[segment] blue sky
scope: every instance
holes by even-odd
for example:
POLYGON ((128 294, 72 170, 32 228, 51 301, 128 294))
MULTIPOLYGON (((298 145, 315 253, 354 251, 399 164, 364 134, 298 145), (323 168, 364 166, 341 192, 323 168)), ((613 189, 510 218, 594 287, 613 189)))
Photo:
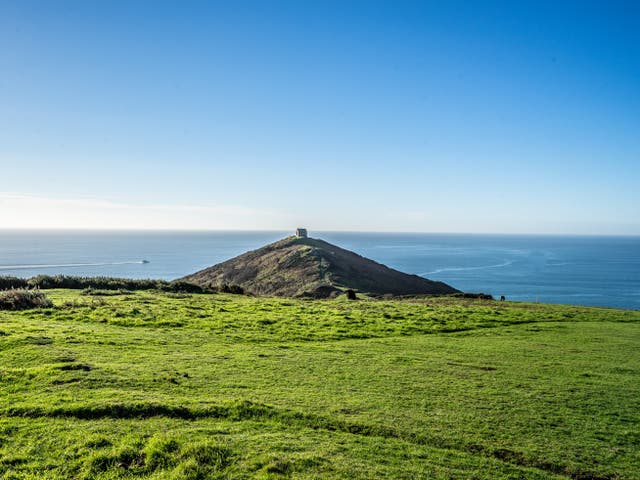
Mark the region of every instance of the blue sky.
POLYGON ((532 233, 640 234, 640 9, 631 2, 310 2, 82 1, 0 2, 0 225, 7 228, 78 228, 288 229, 301 225, 317 230, 532 233))

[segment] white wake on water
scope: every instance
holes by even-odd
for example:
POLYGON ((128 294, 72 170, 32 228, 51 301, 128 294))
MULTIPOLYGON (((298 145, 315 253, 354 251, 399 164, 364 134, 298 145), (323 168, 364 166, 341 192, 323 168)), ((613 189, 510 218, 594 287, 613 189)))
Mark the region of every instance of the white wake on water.
POLYGON ((4 265, 0 266, 0 270, 34 269, 47 268, 79 267, 92 266, 113 266, 120 265, 141 264, 146 263, 141 260, 139 261, 108 262, 84 263, 53 264, 44 264, 22 265, 4 265))
POLYGON ((496 268, 505 267, 513 264, 513 261, 505 261, 505 262, 498 264, 484 266, 462 267, 447 267, 438 269, 428 272, 421 273, 417 275, 423 276, 435 274, 443 272, 452 271, 460 271, 479 270, 491 268, 496 268))

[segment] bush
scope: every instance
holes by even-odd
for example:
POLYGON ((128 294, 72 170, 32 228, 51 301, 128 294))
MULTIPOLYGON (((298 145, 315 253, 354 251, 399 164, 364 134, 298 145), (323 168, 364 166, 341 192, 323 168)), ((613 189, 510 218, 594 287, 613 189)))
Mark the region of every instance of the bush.
POLYGON ((57 288, 66 289, 83 289, 85 295, 107 295, 106 291, 127 292, 135 290, 156 290, 175 293, 213 293, 217 291, 221 291, 226 293, 243 294, 244 290, 239 285, 225 285, 207 288, 196 284, 180 280, 173 281, 146 279, 133 279, 109 277, 81 277, 62 275, 39 275, 26 279, 15 277, 0 277, 0 290, 24 288, 51 289, 57 288))
POLYGON ((61 275, 49 276, 51 275, 38 275, 27 280, 25 285, 32 288, 49 289, 57 288, 74 289, 109 290, 115 291, 150 290, 159 290, 167 292, 184 293, 206 293, 210 291, 198 285, 183 281, 175 281, 171 282, 163 280, 141 279, 134 279, 107 277, 80 277, 61 275))
POLYGON ((218 291, 223 293, 240 294, 244 294, 244 290, 241 286, 233 284, 231 285, 226 284, 222 284, 219 288, 218 286, 218 291))
POLYGON ((166 282, 159 286, 160 290, 168 292, 181 293, 203 293, 209 291, 196 284, 184 281, 176 280, 178 281, 166 282))
POLYGON ((0 290, 17 289, 22 288, 26 288, 28 285, 26 279, 16 277, 6 276, 4 277, 0 277, 0 290))
POLYGON ((142 290, 157 289, 160 285, 168 282, 157 280, 141 280, 106 277, 78 277, 62 275, 48 276, 50 275, 39 275, 28 279, 28 285, 32 287, 37 287, 43 289, 59 288, 76 289, 83 289, 88 288, 110 290, 142 290))
POLYGON ((459 298, 473 299, 490 300, 494 300, 493 296, 488 294, 480 293, 475 293, 459 292, 461 293, 456 293, 451 295, 452 297, 459 298))
POLYGON ((17 289, 13 289, 0 292, 0 310, 22 310, 34 308, 44 308, 52 306, 52 302, 48 299, 44 293, 36 290, 17 289))
POLYGON ((120 289, 114 290, 99 289, 95 289, 91 287, 87 287, 82 290, 81 295, 90 296, 114 296, 126 294, 130 294, 130 291, 120 289))

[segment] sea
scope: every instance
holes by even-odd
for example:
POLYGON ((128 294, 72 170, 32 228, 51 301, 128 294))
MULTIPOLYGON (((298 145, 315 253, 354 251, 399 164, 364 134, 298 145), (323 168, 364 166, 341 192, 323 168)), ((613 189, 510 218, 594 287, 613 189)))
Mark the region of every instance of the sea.
MULTIPOLYGON (((310 236, 323 239, 401 271, 445 282, 464 292, 487 293, 497 297, 504 295, 507 300, 611 307, 627 309, 640 309, 640 237, 453 234, 310 232, 310 236)), ((287 236, 291 232, 80 231, 36 231, 0 230, 0 276, 30 277, 38 274, 167 279, 175 279, 287 236)))

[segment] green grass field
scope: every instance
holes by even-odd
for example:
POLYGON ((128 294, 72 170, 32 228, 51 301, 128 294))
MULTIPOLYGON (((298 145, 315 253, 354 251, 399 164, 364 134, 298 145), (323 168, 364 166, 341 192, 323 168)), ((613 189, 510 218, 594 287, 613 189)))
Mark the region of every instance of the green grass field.
POLYGON ((0 478, 90 479, 137 478, 257 478, 628 479, 640 478, 640 312, 443 298, 423 300, 298 300, 227 295, 188 295, 142 292, 90 297, 73 290, 49 290, 54 308, 0 313, 0 478))

